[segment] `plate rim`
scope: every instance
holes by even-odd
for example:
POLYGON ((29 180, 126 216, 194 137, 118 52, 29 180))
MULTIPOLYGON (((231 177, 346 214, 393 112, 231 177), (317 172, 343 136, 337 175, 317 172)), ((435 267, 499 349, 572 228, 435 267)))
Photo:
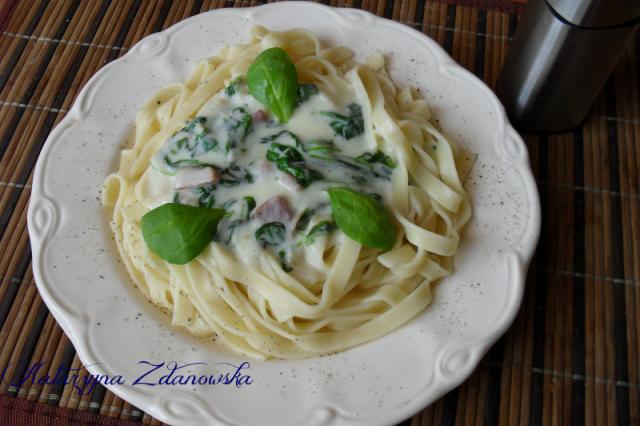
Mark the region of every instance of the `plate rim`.
MULTIPOLYGON (((522 248, 506 255, 508 266, 514 275, 511 280, 514 292, 512 303, 504 313, 495 320, 498 324, 492 328, 490 333, 481 336, 463 347, 466 354, 472 353, 472 359, 456 360, 457 353, 449 354, 454 363, 461 362, 464 371, 449 378, 449 382, 432 384, 433 391, 417 393, 406 405, 386 410, 385 422, 398 422, 415 414, 467 379, 477 366, 483 356, 511 325, 520 308, 524 290, 526 272, 539 239, 541 222, 539 195, 529 163, 527 149, 519 135, 510 124, 502 106, 495 95, 483 81, 454 61, 444 49, 427 35, 399 22, 376 16, 364 10, 348 8, 338 8, 312 3, 286 1, 239 9, 214 9, 185 19, 158 33, 150 34, 139 41, 124 55, 101 68, 87 82, 81 90, 69 111, 47 137, 36 164, 27 215, 27 224, 32 250, 32 264, 35 283, 45 303, 56 320, 71 341, 82 363, 88 360, 86 342, 82 342, 82 324, 70 322, 71 316, 58 304, 48 288, 55 285, 46 278, 46 267, 42 264, 47 232, 54 233, 59 221, 54 203, 46 193, 42 179, 46 169, 48 154, 62 131, 86 114, 83 110, 89 108, 87 97, 90 88, 98 82, 113 68, 122 65, 129 59, 143 53, 145 45, 151 42, 157 43, 160 37, 169 37, 183 27, 213 15, 229 15, 249 16, 260 10, 293 8, 316 9, 342 16, 346 19, 363 19, 377 25, 391 26, 421 40, 437 57, 439 72, 461 73, 468 80, 483 91, 498 112, 497 119, 504 135, 505 147, 512 161, 512 165, 523 179, 524 189, 528 192, 531 212, 527 231, 521 236, 522 248)), ((108 386, 110 391, 165 422, 175 423, 178 419, 141 398, 125 386, 108 386)), ((315 411, 327 410, 336 423, 347 424, 370 424, 372 418, 353 418, 320 398, 313 407, 315 411)), ((215 420, 234 425, 231 420, 213 412, 215 420)), ((312 418, 312 412, 304 418, 312 418)))

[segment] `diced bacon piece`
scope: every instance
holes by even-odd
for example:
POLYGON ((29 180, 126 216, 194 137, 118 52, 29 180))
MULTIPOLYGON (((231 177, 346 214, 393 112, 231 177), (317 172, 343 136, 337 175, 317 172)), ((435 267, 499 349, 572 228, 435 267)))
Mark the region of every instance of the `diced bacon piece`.
POLYGON ((302 190, 302 187, 298 183, 294 177, 288 174, 278 171, 277 176, 277 180, 279 183, 287 188, 297 192, 302 190))
POLYGON ((268 117, 267 113, 263 110, 262 109, 257 111, 252 114, 252 122, 254 123, 258 123, 262 122, 267 121, 268 117))
POLYGON ((277 222, 285 223, 291 221, 293 214, 289 206, 287 199, 283 196, 276 196, 267 200, 255 209, 253 216, 264 223, 277 222))
POLYGON ((185 167, 179 169, 175 177, 174 185, 174 189, 178 190, 180 189, 196 187, 216 183, 220 178, 220 174, 218 170, 211 167, 185 167))

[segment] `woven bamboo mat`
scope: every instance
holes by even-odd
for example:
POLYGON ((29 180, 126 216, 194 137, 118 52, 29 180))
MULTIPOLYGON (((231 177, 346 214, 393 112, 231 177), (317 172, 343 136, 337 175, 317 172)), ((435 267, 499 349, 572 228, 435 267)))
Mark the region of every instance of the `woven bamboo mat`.
MULTIPOLYGON (((525 135, 541 197, 543 217, 541 241, 529 273, 523 306, 513 326, 485 357, 468 381, 404 424, 419 425, 575 424, 612 425, 640 424, 640 142, 640 44, 637 37, 628 48, 581 129, 558 135, 525 135)), ((102 65, 119 57, 144 36, 163 29, 191 15, 214 8, 256 5, 262 2, 191 0, 178 1, 80 0, 27 1, 3 0, 0 5, 0 373, 6 372, 0 386, 0 424, 15 424, 30 412, 30 424, 59 424, 80 423, 127 424, 125 420, 154 424, 161 423, 101 387, 80 398, 70 385, 8 384, 24 374, 26 366, 42 361, 42 373, 54 374, 59 367, 81 367, 73 347, 50 314, 36 291, 30 266, 31 257, 26 226, 26 212, 34 163, 49 132, 64 117, 82 86, 102 65)), ((329 1, 331 5, 361 8, 421 30, 442 45, 459 62, 493 88, 525 1, 438 0, 432 1, 329 1)))

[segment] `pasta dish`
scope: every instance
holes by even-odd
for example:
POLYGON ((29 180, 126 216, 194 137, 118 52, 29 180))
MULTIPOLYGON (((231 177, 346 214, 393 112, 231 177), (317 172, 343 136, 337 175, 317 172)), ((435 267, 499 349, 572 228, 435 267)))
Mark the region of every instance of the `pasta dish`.
POLYGON ((363 63, 354 62, 353 53, 345 47, 324 47, 314 34, 301 30, 274 32, 256 26, 247 44, 227 46, 214 57, 199 62, 186 81, 163 88, 138 111, 131 142, 122 151, 118 170, 105 180, 102 199, 109 212, 117 248, 135 285, 153 303, 171 315, 172 323, 199 337, 212 337, 236 352, 256 358, 304 358, 338 352, 380 337, 404 324, 431 303, 431 284, 452 273, 452 260, 472 210, 462 183, 472 161, 457 151, 432 121, 429 107, 416 89, 397 87, 386 70, 383 55, 374 53, 363 63))

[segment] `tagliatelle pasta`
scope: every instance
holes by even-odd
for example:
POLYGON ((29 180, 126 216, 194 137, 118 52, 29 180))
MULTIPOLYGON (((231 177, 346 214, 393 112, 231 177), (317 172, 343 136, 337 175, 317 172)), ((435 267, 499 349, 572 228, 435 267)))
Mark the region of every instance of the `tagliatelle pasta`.
POLYGON ((452 258, 458 247, 461 230, 472 213, 460 176, 468 170, 445 137, 431 122, 429 106, 413 88, 398 88, 388 76, 382 55, 372 55, 364 65, 353 61, 351 51, 344 47, 323 47, 314 35, 302 30, 275 32, 256 26, 248 44, 225 47, 217 56, 198 63, 185 83, 171 85, 158 92, 137 113, 133 143, 121 153, 119 170, 105 179, 102 203, 110 209, 116 244, 133 282, 154 304, 172 314, 172 323, 198 336, 212 336, 239 353, 258 358, 301 358, 333 353, 375 339, 401 326, 431 303, 431 284, 452 273, 452 258), (204 207, 222 206, 227 212, 214 239, 194 260, 182 265, 168 263, 147 247, 139 221, 151 209, 170 201, 204 207), (288 124, 277 123, 246 91, 242 79, 259 53, 273 47, 284 49, 294 63, 301 86, 298 104, 288 124), (334 225, 326 191, 339 183, 375 197, 391 213, 396 241, 388 252, 357 243, 334 225), (293 151, 295 161, 288 163, 273 159, 277 148, 293 151))

